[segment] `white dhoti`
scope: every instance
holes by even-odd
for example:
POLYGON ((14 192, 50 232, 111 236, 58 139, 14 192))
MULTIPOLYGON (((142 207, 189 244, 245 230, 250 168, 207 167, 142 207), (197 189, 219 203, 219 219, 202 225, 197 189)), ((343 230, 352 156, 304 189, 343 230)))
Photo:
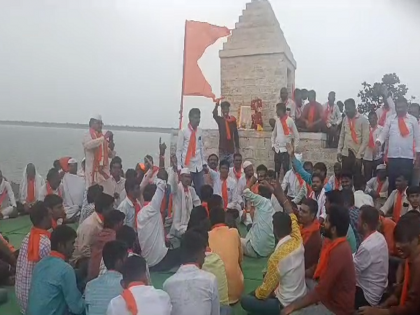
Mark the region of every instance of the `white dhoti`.
POLYGON ((69 219, 73 217, 78 214, 82 206, 85 189, 85 182, 83 178, 76 175, 70 174, 68 173, 64 175, 62 182, 63 190, 63 196, 64 208, 66 213, 66 217, 69 219))

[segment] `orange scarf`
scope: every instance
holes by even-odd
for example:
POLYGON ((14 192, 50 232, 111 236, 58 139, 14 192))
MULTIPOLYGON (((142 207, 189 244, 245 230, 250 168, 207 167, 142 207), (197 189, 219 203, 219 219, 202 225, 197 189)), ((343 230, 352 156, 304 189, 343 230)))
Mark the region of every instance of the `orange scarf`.
POLYGON ((137 216, 141 209, 141 207, 137 200, 137 199, 134 198, 134 199, 130 197, 128 197, 129 199, 132 203, 134 207, 135 211, 135 226, 137 229, 137 216))
POLYGON ((385 107, 382 107, 383 110, 380 118, 379 119, 378 123, 380 126, 384 126, 386 121, 387 114, 390 110, 390 108, 386 109, 385 107))
POLYGON ((234 166, 233 168, 233 172, 237 180, 239 180, 242 176, 242 167, 238 172, 235 168, 234 166))
POLYGON ((0 196, 0 206, 2 205, 5 199, 8 195, 6 188, 0 196))
MULTIPOLYGON (((107 140, 105 139, 103 143, 98 147, 95 150, 93 168, 92 177, 92 181, 94 181, 94 176, 96 172, 100 173, 104 175, 103 171, 103 167, 108 165, 108 151, 107 140)), ((101 132, 97 132, 91 128, 90 130, 90 134, 92 138, 92 139, 96 139, 104 136, 101 132)))
POLYGON ((290 132, 289 128, 287 124, 287 120, 288 116, 286 114, 284 117, 280 118, 280 122, 281 122, 284 134, 286 136, 290 134, 290 132))
POLYGON ((320 224, 318 220, 316 218, 311 225, 305 228, 306 227, 301 227, 301 235, 303 240, 303 244, 306 244, 307 242, 310 238, 313 233, 318 232, 319 232, 320 228, 320 224))
POLYGON ((27 195, 26 202, 28 203, 32 203, 36 201, 35 192, 35 180, 33 179, 27 181, 27 195))
POLYGON ((304 183, 304 181, 299 173, 295 173, 295 175, 299 183, 299 185, 301 188, 304 183))
POLYGON ((342 243, 347 242, 346 237, 341 237, 334 240, 334 241, 327 244, 322 248, 319 261, 313 277, 314 279, 318 279, 323 276, 323 275, 327 269, 328 265, 328 264, 332 250, 342 243))
POLYGON ((398 189, 397 191, 397 195, 396 200, 394 204, 393 215, 393 219, 397 224, 399 220, 401 215, 403 200, 403 193, 401 193, 398 189))
POLYGON ((334 184, 334 190, 339 190, 341 185, 341 178, 339 178, 335 177, 334 184))
POLYGON ((224 204, 224 208, 225 210, 227 209, 228 201, 228 194, 227 183, 227 179, 225 179, 224 181, 223 179, 222 188, 222 196, 224 204))
POLYGON ((314 104, 309 103, 308 105, 309 107, 308 118, 308 122, 309 124, 313 124, 313 123, 315 119, 315 115, 316 105, 314 104))
POLYGON ((405 305, 406 301, 407 301, 409 289, 410 271, 408 260, 408 259, 405 260, 404 271, 404 277, 402 291, 400 298, 400 304, 398 305, 402 306, 405 305))
POLYGON ((309 197, 313 190, 312 189, 311 184, 310 186, 307 182, 306 184, 307 192, 307 193, 306 197, 310 198, 309 197))
POLYGON ((209 217, 209 212, 208 203, 206 202, 202 202, 202 206, 206 209, 208 217, 209 217))
POLYGON ((28 252, 27 257, 28 261, 34 262, 38 262, 40 259, 39 253, 40 247, 41 236, 43 235, 48 237, 49 238, 50 238, 50 234, 51 233, 46 230, 41 229, 34 227, 32 227, 30 233, 28 243, 28 252))
POLYGON ((65 173, 68 173, 69 171, 69 167, 68 163, 71 158, 72 157, 63 157, 59 159, 59 162, 62 169, 65 173))
MULTIPOLYGON (((46 187, 47 191, 47 195, 50 195, 55 194, 55 193, 51 186, 50 186, 49 182, 47 182, 46 187)), ((61 197, 61 193, 60 189, 57 189, 57 195, 61 197)))
POLYGON ((51 226, 53 230, 57 228, 58 224, 56 220, 52 218, 51 221, 51 226))
POLYGON ((145 285, 144 283, 140 281, 136 281, 129 284, 127 289, 125 289, 121 295, 123 298, 127 306, 127 308, 132 315, 137 315, 138 313, 138 309, 136 301, 134 297, 134 296, 130 290, 130 288, 134 287, 135 286, 141 286, 145 285))
POLYGON ((190 163, 191 158, 195 157, 196 153, 196 135, 197 129, 193 129, 191 125, 192 124, 188 124, 188 128, 190 129, 191 134, 187 152, 184 166, 187 167, 190 163))
POLYGON ((13 254, 16 250, 12 244, 10 243, 5 239, 4 239, 2 235, 0 233, 0 241, 4 243, 4 245, 6 245, 13 254))
POLYGON ((410 131, 409 130, 404 120, 405 117, 398 117, 398 125, 401 136, 404 137, 408 136, 410 131))
POLYGON ((375 142, 374 137, 373 135, 376 129, 377 129, 377 125, 375 128, 371 128, 370 126, 369 142, 368 147, 369 145, 369 148, 373 149, 375 146, 375 142))
POLYGON ((230 117, 225 118, 227 117, 224 118, 225 122, 226 134, 227 140, 231 140, 231 133, 229 125, 229 123, 234 122, 236 123, 236 118, 232 116, 228 116, 230 117))
POLYGON ((333 107, 335 105, 330 106, 329 102, 328 104, 327 102, 327 107, 324 113, 324 121, 327 123, 329 120, 331 113, 332 115, 333 107))
POLYGON ((65 256, 62 254, 56 251, 51 251, 50 256, 51 257, 53 257, 61 259, 65 261, 65 256))
POLYGON ((378 177, 377 180, 377 185, 378 183, 377 191, 376 191, 378 195, 379 195, 382 190, 382 188, 384 184, 385 180, 384 182, 380 182, 378 177))
POLYGON ((352 140, 357 144, 358 144, 357 133, 356 135, 355 125, 355 121, 356 117, 351 119, 350 118, 346 118, 348 119, 348 122, 351 133, 352 140))

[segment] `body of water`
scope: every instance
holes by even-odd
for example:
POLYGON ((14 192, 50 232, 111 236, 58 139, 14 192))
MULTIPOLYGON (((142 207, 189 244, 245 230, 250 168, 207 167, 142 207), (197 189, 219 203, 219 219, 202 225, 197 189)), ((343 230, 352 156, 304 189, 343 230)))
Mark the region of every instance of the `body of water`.
MULTIPOLYGON (((61 157, 68 156, 74 157, 79 161, 79 165, 84 156, 82 141, 83 135, 88 131, 81 129, 74 129, 47 127, 17 126, 6 126, 0 125, 0 169, 8 180, 20 182, 25 166, 29 163, 33 163, 41 175, 45 178, 48 171, 53 166, 53 161, 61 157)), ((114 131, 115 149, 123 161, 123 166, 124 170, 134 167, 138 162, 142 162, 145 155, 150 154, 154 159, 157 164, 158 162, 159 147, 158 149, 159 136, 167 145, 167 162, 169 159, 170 133, 163 134, 148 132, 120 131, 114 131)))

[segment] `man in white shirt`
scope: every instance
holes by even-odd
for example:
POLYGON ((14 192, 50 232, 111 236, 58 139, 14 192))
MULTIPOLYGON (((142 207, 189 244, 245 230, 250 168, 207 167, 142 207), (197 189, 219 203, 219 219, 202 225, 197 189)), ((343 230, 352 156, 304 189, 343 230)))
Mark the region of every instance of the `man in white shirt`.
POLYGON ((15 197, 12 188, 10 184, 3 176, 1 170, 0 173, 0 219, 7 219, 11 217, 15 217, 18 215, 17 210, 17 206, 15 197))
POLYGON ((365 205, 374 206, 374 202, 372 197, 369 194, 365 193, 366 187, 366 181, 364 177, 360 174, 357 174, 353 176, 354 197, 355 201, 354 205, 355 207, 360 209, 361 207, 365 205))
POLYGON ((294 101, 288 97, 288 89, 285 87, 283 87, 280 92, 280 102, 286 105, 286 112, 288 116, 292 118, 293 122, 295 120, 296 114, 296 105, 294 101))
POLYGON ((377 92, 382 97, 384 104, 377 109, 376 112, 378 119, 378 125, 384 127, 386 122, 390 117, 394 116, 396 112, 395 108, 395 104, 387 87, 385 84, 382 84, 377 92))
POLYGON ((337 146, 338 142, 339 135, 338 126, 342 121, 342 116, 340 110, 338 106, 335 102, 336 97, 336 93, 333 91, 331 91, 328 96, 328 102, 324 106, 324 120, 326 125, 327 143, 327 147, 332 148, 337 146))
POLYGON ((146 312, 149 315, 171 315, 172 307, 169 295, 162 290, 156 289, 150 285, 148 280, 146 263, 145 259, 137 255, 132 256, 127 258, 122 268, 122 285, 124 289, 122 294, 112 299, 109 303, 106 315, 142 315, 146 312))
POLYGON ((322 175, 318 174, 313 174, 312 177, 312 190, 309 196, 312 199, 318 202, 318 210, 317 217, 321 224, 322 224, 326 217, 325 202, 325 197, 324 180, 325 180, 322 175))
POLYGON ((169 237, 181 237, 185 232, 187 228, 191 212, 194 207, 201 205, 201 201, 193 187, 191 187, 192 180, 189 168, 183 168, 181 171, 179 177, 177 171, 173 169, 169 169, 169 175, 168 179, 171 186, 171 191, 173 203, 172 204, 173 209, 172 212, 173 222, 169 233, 169 237))
POLYGON ((71 158, 68 162, 68 166, 69 172, 65 173, 62 180, 63 196, 62 195, 67 222, 72 222, 80 215, 80 211, 83 204, 83 201, 86 188, 85 179, 77 175, 77 160, 71 158))
POLYGON ((143 197, 145 202, 144 206, 138 214, 137 217, 137 230, 139 242, 142 251, 142 255, 146 260, 151 271, 167 271, 179 265, 181 256, 180 249, 168 249, 165 242, 165 234, 163 222, 160 210, 166 187, 166 183, 168 176, 167 172, 162 168, 158 173, 156 181, 156 184, 148 184, 143 191, 143 197))
POLYGON ((207 271, 201 270, 205 260, 205 252, 208 245, 208 241, 201 233, 194 230, 188 230, 185 234, 181 244, 181 248, 184 255, 183 263, 176 273, 165 281, 163 285, 163 290, 169 294, 173 308, 172 315, 220 315, 220 305, 217 280, 215 276, 207 271))
POLYGON ((27 214, 32 205, 37 201, 37 198, 40 191, 45 182, 43 178, 37 171, 34 164, 30 163, 25 167, 19 189, 19 199, 24 208, 24 210, 27 214))
POLYGON ((392 218, 396 223, 399 221, 400 217, 409 211, 409 204, 406 191, 408 186, 408 177, 405 175, 401 175, 396 178, 396 189, 392 191, 385 203, 380 209, 380 210, 384 216, 388 216, 392 218))
POLYGON ((235 153, 233 156, 233 167, 230 167, 229 172, 229 176, 238 182, 241 178, 245 176, 244 171, 242 167, 242 163, 243 159, 241 154, 239 153, 235 153))
POLYGON ((120 157, 116 156, 111 160, 110 167, 110 178, 103 183, 104 192, 114 197, 115 201, 114 208, 118 208, 121 203, 126 197, 125 187, 125 183, 126 179, 121 176, 122 172, 122 161, 120 157))
POLYGON ((363 159, 363 164, 364 174, 366 181, 369 181, 374 175, 377 166, 383 163, 383 152, 382 147, 375 146, 375 141, 379 136, 383 128, 382 126, 378 125, 378 119, 377 114, 373 111, 371 111, 368 116, 370 126, 369 133, 369 142, 364 154, 363 159))
MULTIPOLYGON (((292 169, 287 172, 284 177, 281 185, 282 189, 286 192, 289 199, 296 204, 299 204, 306 195, 307 191, 306 190, 306 186, 304 181, 301 177, 295 170, 294 165, 292 165, 292 169)), ((302 154, 295 154, 296 159, 301 162, 302 158, 302 154)))
POLYGON ((44 201, 45 197, 50 194, 55 194, 63 198, 63 187, 61 183, 61 178, 60 174, 58 170, 54 168, 53 168, 48 171, 45 184, 42 186, 37 197, 38 202, 39 201, 44 201))
POLYGON ((118 210, 125 214, 124 226, 125 225, 129 226, 136 230, 136 216, 141 208, 140 204, 138 200, 140 196, 140 185, 137 179, 131 178, 125 181, 125 193, 126 197, 121 203, 118 208, 118 210))
POLYGON ((229 163, 225 160, 221 160, 219 166, 219 172, 209 169, 208 170, 211 176, 213 184, 213 188, 214 194, 220 195, 223 199, 224 204, 223 206, 225 210, 229 208, 230 209, 237 209, 239 212, 241 209, 237 207, 238 196, 237 191, 237 181, 231 177, 229 177, 229 163))
POLYGON ((416 164, 420 164, 420 132, 419 125, 415 117, 407 113, 408 105, 406 98, 401 98, 396 101, 396 115, 393 115, 387 119, 385 126, 380 135, 376 141, 378 147, 382 146, 388 138, 387 167, 388 169, 389 185, 388 193, 390 194, 396 187, 395 181, 399 174, 404 174, 407 178, 410 185, 411 181, 414 164, 414 160, 416 160, 416 164))
POLYGON ((376 167, 376 177, 371 178, 367 183, 365 192, 372 196, 376 204, 380 204, 381 207, 388 197, 388 188, 389 184, 387 175, 386 166, 385 164, 381 164, 376 167))
POLYGON ((389 260, 388 247, 385 238, 381 233, 377 232, 377 228, 379 224, 379 212, 374 207, 366 205, 360 208, 360 216, 358 228, 359 232, 364 238, 356 253, 352 254, 356 273, 356 283, 355 306, 356 310, 364 306, 375 306, 379 305, 382 296, 388 284, 388 276, 389 260))
POLYGON ((286 106, 283 102, 276 105, 277 116, 271 139, 272 149, 275 153, 274 159, 275 165, 275 170, 278 176, 280 176, 280 169, 283 168, 283 177, 289 169, 290 165, 290 160, 286 145, 293 143, 295 150, 299 144, 299 134, 293 119, 287 115, 286 110, 286 106))
POLYGON ((201 116, 201 111, 197 108, 192 108, 189 113, 189 123, 187 127, 180 130, 178 134, 176 153, 178 167, 178 171, 184 168, 189 168, 196 192, 200 197, 201 186, 204 184, 203 169, 207 168, 202 137, 202 131, 199 127, 201 116))

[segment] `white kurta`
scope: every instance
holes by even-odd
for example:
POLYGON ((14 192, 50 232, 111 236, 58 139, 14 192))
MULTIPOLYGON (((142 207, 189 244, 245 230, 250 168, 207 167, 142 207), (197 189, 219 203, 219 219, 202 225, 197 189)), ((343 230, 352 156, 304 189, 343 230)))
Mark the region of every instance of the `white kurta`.
POLYGON ((80 210, 83 204, 83 200, 84 194, 86 187, 85 181, 82 177, 68 173, 66 173, 62 180, 63 194, 62 199, 63 197, 64 206, 67 218, 71 218, 77 214, 80 210))
MULTIPOLYGON (((26 204, 27 194, 28 185, 28 181, 26 171, 27 171, 25 167, 20 185, 19 190, 19 199, 22 204, 26 204)), ((41 175, 36 171, 35 170, 34 187, 34 194, 36 199, 42 187, 45 183, 45 182, 41 175)))
POLYGON ((116 198, 114 204, 114 208, 118 208, 121 203, 126 197, 125 185, 126 179, 122 177, 121 176, 119 181, 116 181, 112 176, 106 180, 102 185, 104 189, 103 192, 109 195, 114 197, 117 193, 119 197, 120 198, 116 198))
POLYGON ((0 204, 0 211, 4 217, 4 218, 8 218, 9 215, 13 212, 13 208, 17 207, 16 206, 16 200, 11 186, 9 182, 8 182, 3 178, 1 183, 0 184, 0 198, 2 201, 0 204))
MULTIPOLYGON (((48 192, 47 188, 48 182, 45 182, 45 183, 41 188, 39 193, 38 196, 37 200, 40 201, 44 201, 45 198, 48 194, 48 192)), ((61 183, 58 188, 51 193, 58 195, 63 198, 63 188, 61 183)))
POLYGON ((181 182, 178 183, 178 174, 171 169, 169 177, 169 182, 171 186, 171 191, 173 199, 173 220, 169 235, 171 237, 179 237, 184 234, 187 228, 191 212, 194 207, 201 205, 201 200, 197 195, 193 187, 189 186, 185 189, 181 182))
MULTIPOLYGON (((82 143, 84 148, 85 158, 85 173, 86 187, 88 188, 95 183, 102 184, 106 179, 101 175, 94 171, 94 167, 95 153, 96 150, 105 140, 103 136, 96 139, 93 139, 89 131, 84 135, 82 143)), ((109 167, 104 167, 103 171, 109 176, 109 167)), ((115 157, 115 152, 109 151, 109 158, 115 157)))
MULTIPOLYGON (((227 204, 227 208, 232 209, 236 209, 241 212, 240 206, 238 209, 237 204, 239 199, 238 195, 237 186, 237 181, 234 179, 228 176, 226 180, 227 181, 227 185, 228 201, 224 200, 227 204)), ((220 195, 223 199, 222 187, 223 185, 223 181, 220 177, 220 173, 215 171, 211 169, 209 169, 210 175, 212 179, 213 183, 213 188, 214 194, 220 195)))

